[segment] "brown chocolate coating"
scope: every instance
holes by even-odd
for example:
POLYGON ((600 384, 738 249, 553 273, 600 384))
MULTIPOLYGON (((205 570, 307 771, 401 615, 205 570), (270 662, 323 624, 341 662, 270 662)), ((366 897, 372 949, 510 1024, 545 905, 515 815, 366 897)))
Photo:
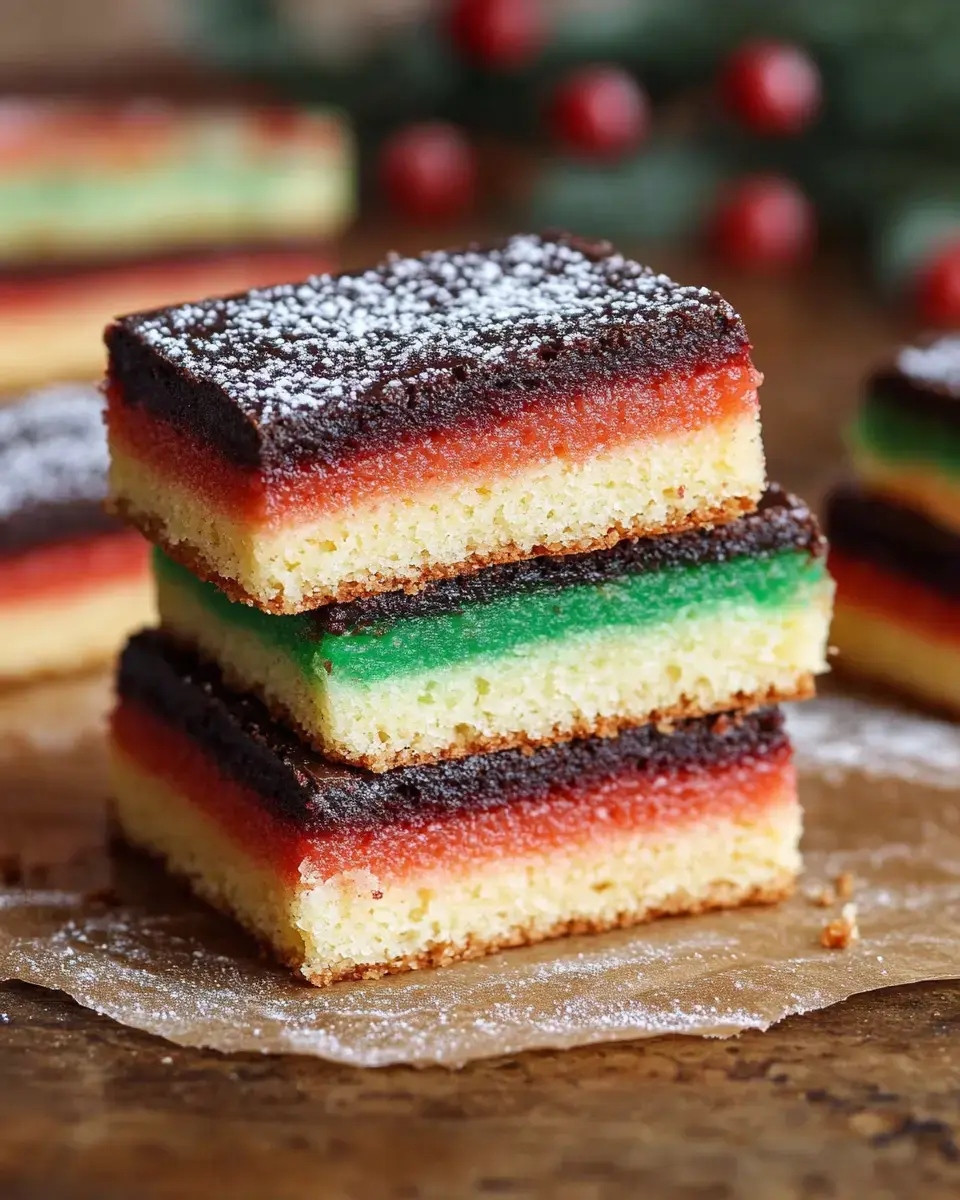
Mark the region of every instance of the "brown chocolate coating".
POLYGON ((813 513, 801 501, 775 484, 769 487, 756 512, 719 526, 657 536, 622 540, 612 547, 580 554, 540 556, 515 562, 491 565, 477 572, 434 581, 415 593, 392 591, 348 603, 331 604, 311 612, 309 624, 317 633, 347 634, 355 630, 410 617, 438 615, 458 611, 470 605, 487 603, 504 595, 558 590, 577 585, 598 585, 615 578, 672 568, 722 562, 741 557, 762 557, 785 550, 795 550, 821 556, 827 546, 813 513))
POLYGON ((334 276, 121 318, 108 329, 109 377, 120 402, 142 407, 235 465, 279 476, 298 463, 335 465, 362 451, 381 449, 457 426, 502 421, 535 404, 548 405, 591 387, 604 388, 748 360, 749 344, 741 319, 719 295, 704 288, 683 287, 616 253, 609 244, 553 235, 545 237, 519 236, 489 248, 427 254, 415 259, 391 257, 370 271, 334 276))
POLYGON ((121 658, 118 682, 120 701, 139 707, 199 744, 224 774, 255 794, 266 809, 308 834, 345 828, 369 829, 403 820, 410 827, 462 809, 490 809, 524 799, 541 799, 559 788, 614 778, 623 772, 653 777, 682 770, 728 765, 781 750, 788 742, 779 708, 679 721, 670 732, 648 725, 627 730, 612 738, 595 737, 547 746, 532 752, 506 750, 422 766, 403 767, 381 774, 330 764, 307 748, 271 718, 259 700, 227 690, 217 669, 203 663, 158 632, 148 631, 132 637, 121 658))
POLYGON ((838 552, 851 559, 870 562, 893 573, 908 577, 947 596, 960 600, 960 536, 933 523, 914 511, 883 498, 866 493, 854 485, 848 485, 834 491, 827 501, 826 524, 831 543, 838 552))
POLYGON ((21 554, 33 548, 104 533, 120 532, 124 527, 121 522, 104 511, 102 501, 76 501, 72 502, 41 504, 19 509, 0 524, 0 558, 21 554))

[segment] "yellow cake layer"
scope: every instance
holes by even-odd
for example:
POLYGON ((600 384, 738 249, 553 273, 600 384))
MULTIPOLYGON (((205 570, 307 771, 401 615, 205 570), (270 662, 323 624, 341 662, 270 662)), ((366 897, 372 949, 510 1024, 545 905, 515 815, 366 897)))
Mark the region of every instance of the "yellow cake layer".
POLYGON ((102 377, 106 364, 106 352, 103 342, 103 327, 118 312, 128 311, 131 299, 142 306, 145 298, 142 289, 132 292, 92 291, 85 298, 72 294, 42 310, 26 309, 4 313, 0 328, 0 390, 11 392, 42 384, 74 379, 96 379, 102 377))
POLYGON ((960 645, 927 635, 903 621, 893 612, 887 614, 853 605, 844 600, 842 590, 837 599, 830 639, 838 648, 840 665, 845 669, 908 693, 933 706, 946 708, 960 715, 960 645))
POLYGON ((162 626, 221 666, 229 682, 243 690, 257 691, 277 714, 291 721, 323 754, 379 770, 407 763, 468 754, 484 749, 613 731, 617 725, 641 723, 655 713, 699 714, 732 708, 744 699, 775 700, 810 694, 813 676, 826 670, 826 645, 833 588, 828 579, 813 593, 804 592, 806 603, 777 607, 746 602, 697 612, 650 627, 610 629, 525 645, 502 656, 422 673, 401 674, 366 685, 341 679, 336 672, 310 679, 283 650, 266 644, 251 631, 219 621, 192 594, 161 576, 158 597, 162 626))
POLYGON ((0 681, 10 681, 40 675, 65 673, 106 663, 117 654, 129 634, 157 620, 152 582, 145 573, 134 580, 122 580, 75 593, 67 589, 55 598, 6 603, 0 606, 0 681))
POLYGON ((622 832, 594 844, 519 856, 454 875, 449 869, 398 883, 359 871, 324 880, 312 878, 305 869, 294 886, 284 885, 266 866, 256 863, 210 819, 171 788, 114 751, 113 792, 117 818, 128 841, 165 859, 172 870, 189 878, 198 893, 237 918, 312 982, 323 983, 473 957, 505 946, 525 944, 569 931, 611 928, 664 915, 780 899, 790 888, 799 868, 800 807, 788 783, 758 819, 719 817, 687 827, 672 826, 656 833, 622 832))
POLYGON ((855 449, 853 457, 854 469, 860 484, 864 490, 886 496, 908 508, 913 509, 944 528, 960 534, 960 482, 940 471, 932 463, 921 466, 915 464, 903 465, 886 462, 861 447, 855 449))
POLYGON ((176 483, 113 446, 110 492, 126 514, 177 553, 178 544, 197 555, 224 580, 233 581, 260 606, 291 612, 331 600, 395 588, 438 569, 450 575, 460 564, 524 557, 536 547, 583 548, 617 540, 625 531, 637 534, 690 524, 694 516, 728 510, 731 516, 756 505, 764 489, 765 472, 758 417, 752 414, 700 430, 653 441, 647 439, 577 463, 557 458, 503 478, 483 478, 288 525, 274 531, 236 523, 202 501, 189 487, 176 483))

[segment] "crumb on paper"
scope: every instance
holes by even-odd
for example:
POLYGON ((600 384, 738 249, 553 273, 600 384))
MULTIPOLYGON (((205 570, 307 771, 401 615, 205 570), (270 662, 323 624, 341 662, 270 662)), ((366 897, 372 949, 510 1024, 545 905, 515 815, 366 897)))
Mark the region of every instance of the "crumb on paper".
POLYGON ((835 888, 837 898, 844 901, 849 901, 853 896, 855 890, 856 882, 854 875, 848 871, 844 871, 839 874, 835 881, 835 888))
POLYGON ((847 903, 842 908, 840 917, 833 919, 825 924, 821 930, 820 941, 822 946, 829 949, 845 949, 860 937, 857 922, 857 909, 855 904, 847 903))
POLYGON ((805 894, 808 902, 817 907, 829 908, 839 901, 847 902, 853 897, 856 885, 855 876, 847 870, 837 875, 832 884, 815 884, 806 890, 805 894))
POLYGON ((833 888, 828 885, 825 884, 821 885, 817 885, 808 890, 806 894, 810 903, 818 907, 827 908, 831 907, 836 901, 836 895, 833 888))

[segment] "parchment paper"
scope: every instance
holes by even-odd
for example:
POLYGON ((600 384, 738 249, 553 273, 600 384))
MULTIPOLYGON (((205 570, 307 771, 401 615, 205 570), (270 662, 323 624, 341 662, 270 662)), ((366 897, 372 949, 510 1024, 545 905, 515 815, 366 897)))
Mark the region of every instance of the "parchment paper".
POLYGON ((253 943, 171 881, 153 863, 108 845, 100 720, 109 690, 102 678, 0 697, 0 859, 12 884, 0 897, 0 976, 62 990, 101 1014, 180 1043, 224 1050, 302 1053, 363 1066, 397 1063, 459 1065, 483 1056, 669 1033, 727 1036, 888 985, 960 976, 960 728, 865 701, 834 695, 802 707, 792 717, 806 805, 806 874, 796 897, 781 907, 664 921, 634 930, 557 942, 448 968, 316 991, 263 959, 253 943), (853 873, 861 939, 842 951, 821 948, 819 930, 840 909, 816 907, 809 895, 843 872, 853 873))

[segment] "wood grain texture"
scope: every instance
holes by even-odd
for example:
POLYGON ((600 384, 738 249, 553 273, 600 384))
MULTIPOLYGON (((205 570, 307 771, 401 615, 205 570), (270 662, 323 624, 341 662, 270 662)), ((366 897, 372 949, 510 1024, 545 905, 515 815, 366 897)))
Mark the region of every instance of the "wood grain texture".
POLYGON ((457 1073, 399 1068, 362 1072, 301 1058, 227 1057, 179 1048, 114 1025, 56 996, 15 984, 0 992, 6 1019, 0 1063, 0 1190, 5 1197, 265 1197, 438 1198, 485 1196, 585 1198, 651 1195, 688 1200, 748 1197, 935 1196, 960 1188, 960 986, 929 985, 875 994, 730 1042, 675 1038, 476 1064, 457 1073))
MULTIPOLYGON (((14 1200, 222 1196, 276 1200, 306 1196, 440 1200, 464 1196, 556 1197, 560 1200, 653 1196, 676 1200, 946 1196, 960 1193, 960 984, 923 985, 874 994, 728 1042, 673 1038, 475 1064, 459 1073, 401 1068, 362 1072, 305 1058, 231 1057, 172 1046, 84 1011, 63 996, 16 984, 0 988, 0 1196, 14 1200)), ((842 424, 854 408, 860 376, 905 332, 868 307, 844 268, 825 263, 795 282, 730 280, 708 263, 657 260, 656 264, 686 281, 717 285, 743 312, 764 372, 763 409, 772 474, 815 499, 842 468, 842 424)), ((61 824, 30 823, 30 784, 13 761, 0 766, 0 826, 28 831, 15 842, 31 874, 49 864, 51 884, 83 874, 74 833, 61 824)), ((423 238, 369 233, 344 247, 345 266, 366 262, 389 244, 414 250, 423 238)))

